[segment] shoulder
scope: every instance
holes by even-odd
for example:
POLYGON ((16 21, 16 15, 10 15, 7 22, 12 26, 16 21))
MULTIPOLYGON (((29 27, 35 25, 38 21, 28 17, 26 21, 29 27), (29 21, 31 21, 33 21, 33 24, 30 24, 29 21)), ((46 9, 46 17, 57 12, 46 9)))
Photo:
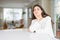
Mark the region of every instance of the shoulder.
POLYGON ((51 21, 51 17, 50 16, 47 16, 43 19, 47 22, 48 21, 51 21))
POLYGON ((47 20, 51 20, 51 17, 50 16, 46 16, 45 19, 47 20))

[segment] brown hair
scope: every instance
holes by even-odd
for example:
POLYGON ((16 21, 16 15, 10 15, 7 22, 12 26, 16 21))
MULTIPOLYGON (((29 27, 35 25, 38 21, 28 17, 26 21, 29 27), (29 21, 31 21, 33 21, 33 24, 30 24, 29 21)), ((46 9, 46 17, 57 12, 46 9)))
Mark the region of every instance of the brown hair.
MULTIPOLYGON (((38 4, 37 4, 35 5, 34 5, 32 9, 32 12, 33 16, 32 14, 32 19, 36 19, 36 18, 33 13, 34 9, 37 5, 38 6, 42 11, 41 15, 42 15, 43 18, 47 16, 48 16, 52 17, 46 13, 42 7, 43 6, 41 6, 38 4)), ((51 19, 52 25, 54 24, 54 23, 51 19)))
MULTIPOLYGON (((32 14, 33 12, 35 7, 38 6, 42 11, 41 15, 42 15, 43 18, 49 15, 47 14, 46 13, 42 7, 40 5, 36 4, 37 5, 34 5, 32 9, 32 14)), ((34 13, 32 19, 36 19, 36 17, 34 15, 34 13)))

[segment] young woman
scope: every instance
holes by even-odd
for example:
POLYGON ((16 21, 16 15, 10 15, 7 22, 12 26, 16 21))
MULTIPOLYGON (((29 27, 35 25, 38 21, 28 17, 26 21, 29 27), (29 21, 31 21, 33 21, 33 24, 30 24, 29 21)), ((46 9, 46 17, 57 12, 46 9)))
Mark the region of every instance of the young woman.
POLYGON ((31 33, 30 37, 31 37, 32 40, 56 40, 53 33, 51 21, 51 17, 45 13, 45 12, 41 6, 37 4, 33 6, 33 19, 31 24, 29 28, 29 30, 31 33))

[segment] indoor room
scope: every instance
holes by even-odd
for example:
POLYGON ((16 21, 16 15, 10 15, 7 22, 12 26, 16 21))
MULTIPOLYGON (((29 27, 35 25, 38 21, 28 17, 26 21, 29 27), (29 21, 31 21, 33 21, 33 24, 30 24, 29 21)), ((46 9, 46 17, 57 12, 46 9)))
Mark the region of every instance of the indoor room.
MULTIPOLYGON (((29 35, 31 34, 28 29, 29 29, 33 19, 32 20, 33 16, 33 12, 32 9, 35 4, 37 4, 41 5, 45 12, 49 15, 50 15, 51 18, 53 23, 52 24, 52 28, 54 36, 56 39, 60 39, 60 0, 0 0, 0 40, 30 40, 29 35)), ((44 36, 43 34, 42 36, 44 36)), ((47 38, 49 38, 48 36, 47 38)), ((41 38, 40 40, 42 40, 41 38)), ((45 36, 46 38, 46 35, 45 36)))

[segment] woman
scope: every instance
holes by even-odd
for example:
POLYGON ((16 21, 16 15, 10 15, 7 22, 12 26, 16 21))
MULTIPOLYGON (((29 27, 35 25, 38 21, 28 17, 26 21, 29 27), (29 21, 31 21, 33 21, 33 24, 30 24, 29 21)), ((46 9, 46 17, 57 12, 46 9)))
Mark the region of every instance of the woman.
POLYGON ((45 13, 45 12, 41 6, 37 4, 35 6, 34 4, 33 11, 33 17, 34 21, 33 19, 32 22, 29 28, 29 30, 31 33, 30 37, 31 39, 32 40, 55 40, 54 34, 53 33, 51 21, 51 17, 45 13))

